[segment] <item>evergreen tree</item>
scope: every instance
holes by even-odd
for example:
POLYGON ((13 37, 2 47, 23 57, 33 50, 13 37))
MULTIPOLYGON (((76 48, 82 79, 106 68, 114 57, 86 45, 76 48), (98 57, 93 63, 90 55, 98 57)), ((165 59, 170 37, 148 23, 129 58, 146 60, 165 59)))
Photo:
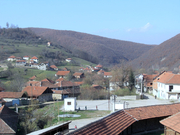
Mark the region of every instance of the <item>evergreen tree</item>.
POLYGON ((128 86, 130 91, 132 91, 135 85, 135 79, 134 74, 131 68, 128 80, 129 84, 128 86))

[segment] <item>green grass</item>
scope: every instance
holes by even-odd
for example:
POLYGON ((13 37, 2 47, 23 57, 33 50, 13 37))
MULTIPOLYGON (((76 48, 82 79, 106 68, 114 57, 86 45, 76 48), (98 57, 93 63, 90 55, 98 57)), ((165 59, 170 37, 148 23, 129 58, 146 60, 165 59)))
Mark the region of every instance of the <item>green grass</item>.
POLYGON ((60 123, 62 122, 74 120, 78 119, 82 119, 91 118, 105 116, 109 114, 111 112, 109 111, 105 111, 91 110, 81 111, 75 112, 69 111, 71 112, 65 112, 61 110, 58 109, 62 107, 64 103, 63 101, 58 101, 60 102, 55 102, 54 104, 48 105, 42 108, 36 110, 35 114, 39 112, 43 112, 45 114, 43 115, 47 115, 51 117, 52 117, 52 121, 51 121, 45 126, 48 127, 54 125, 60 122, 60 123), (81 115, 81 117, 75 118, 59 118, 58 120, 58 115, 62 115, 63 114, 74 114, 81 115))

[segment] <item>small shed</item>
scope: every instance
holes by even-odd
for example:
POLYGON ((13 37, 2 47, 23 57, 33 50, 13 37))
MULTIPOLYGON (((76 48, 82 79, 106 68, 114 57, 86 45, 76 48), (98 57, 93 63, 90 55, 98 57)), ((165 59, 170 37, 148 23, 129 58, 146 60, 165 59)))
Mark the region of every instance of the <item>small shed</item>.
POLYGON ((76 107, 76 97, 72 97, 68 98, 65 98, 64 101, 64 107, 65 111, 75 111, 76 107))

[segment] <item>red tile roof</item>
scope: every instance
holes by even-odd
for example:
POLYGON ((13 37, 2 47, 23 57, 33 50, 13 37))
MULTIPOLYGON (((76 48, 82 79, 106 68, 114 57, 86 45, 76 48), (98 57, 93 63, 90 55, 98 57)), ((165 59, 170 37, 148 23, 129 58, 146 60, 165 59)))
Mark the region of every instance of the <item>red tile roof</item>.
POLYGON ((65 80, 64 79, 64 78, 60 78, 55 81, 58 82, 65 80))
POLYGON ((48 88, 49 87, 32 86, 28 86, 24 88, 22 92, 22 93, 27 92, 27 93, 30 98, 32 96, 33 97, 37 97, 43 94, 48 88))
POLYGON ((68 94, 70 93, 65 90, 52 90, 54 94, 68 94))
POLYGON ((79 86, 79 85, 73 82, 64 80, 62 81, 61 81, 55 84, 56 85, 59 87, 66 87, 75 86, 79 86))
POLYGON ((54 65, 49 66, 54 69, 54 68, 58 68, 54 65))
POLYGON ((16 57, 12 55, 13 56, 8 57, 11 58, 16 58, 16 57))
POLYGON ((81 85, 85 82, 75 82, 76 84, 81 85))
POLYGON ((104 72, 104 76, 111 76, 111 72, 104 72))
POLYGON ((30 59, 39 59, 35 56, 34 56, 30 59))
POLYGON ((99 64, 95 67, 102 68, 103 66, 99 64))
POLYGON ((56 74, 56 75, 63 76, 67 75, 71 72, 69 71, 58 71, 56 74))
POLYGON ((0 92, 0 97, 3 98, 18 98, 22 97, 22 93, 20 92, 0 92))
POLYGON ((180 134, 180 112, 176 114, 165 119, 160 121, 160 123, 167 127, 168 127, 174 130, 175 131, 179 132, 180 134))
POLYGON ((53 83, 55 82, 47 78, 44 79, 40 81, 43 82, 48 82, 53 83))
POLYGON ((41 82, 39 81, 28 81, 26 84, 26 86, 40 86, 41 84, 41 82))
POLYGON ((75 76, 80 76, 84 73, 78 72, 76 72, 72 75, 75 76))
POLYGON ((36 75, 32 77, 28 80, 35 80, 36 79, 36 75))
POLYGON ((83 134, 103 135, 106 134, 119 134, 124 130, 130 126, 130 125, 139 120, 149 119, 151 118, 164 117, 172 115, 177 113, 180 112, 180 104, 178 103, 179 104, 161 105, 149 106, 134 108, 117 111, 99 120, 89 124, 73 132, 69 133, 70 134, 76 135, 83 134))

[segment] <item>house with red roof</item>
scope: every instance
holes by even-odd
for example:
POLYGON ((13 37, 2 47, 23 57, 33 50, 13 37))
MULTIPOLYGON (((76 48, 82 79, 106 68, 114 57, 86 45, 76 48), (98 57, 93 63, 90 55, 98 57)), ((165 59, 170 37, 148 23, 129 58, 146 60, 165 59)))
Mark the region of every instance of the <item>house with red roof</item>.
POLYGON ((112 76, 111 72, 104 72, 104 78, 111 78, 112 76))
POLYGON ((76 72, 73 74, 73 78, 74 77, 77 79, 83 78, 84 77, 84 73, 80 72, 76 72))
POLYGON ((54 65, 51 65, 50 68, 50 70, 58 70, 58 67, 54 65))
POLYGON ((35 56, 34 56, 30 59, 31 63, 32 61, 36 63, 38 63, 38 58, 35 56))
POLYGON ((63 78, 69 75, 70 73, 70 71, 59 71, 54 75, 60 78, 63 78))
POLYGON ((25 66, 26 65, 26 61, 24 60, 17 60, 16 62, 16 66, 25 66))
POLYGON ((100 64, 98 64, 98 65, 94 67, 94 68, 99 70, 103 68, 104 67, 100 64))
POLYGON ((35 98, 39 100, 40 102, 51 101, 52 101, 52 95, 53 91, 48 87, 36 86, 29 86, 25 87, 22 91, 22 93, 25 93, 26 91, 28 98, 35 98))
POLYGON ((4 105, 0 107, 0 134, 3 135, 16 135, 18 122, 18 114, 10 109, 4 105))
POLYGON ((8 57, 7 61, 15 61, 16 59, 16 57, 12 55, 13 56, 8 57))
POLYGON ((66 62, 71 62, 72 60, 72 58, 68 58, 67 57, 66 62))
POLYGON ((164 125, 164 134, 167 135, 180 135, 180 127, 179 129, 180 125, 180 112, 179 112, 171 116, 169 116, 169 117, 164 119, 159 122, 163 125, 164 125))
POLYGON ((27 56, 27 55, 22 58, 27 61, 30 59, 30 56, 27 56))
POLYGON ((163 72, 163 73, 156 77, 153 82, 153 95, 157 97, 157 98, 164 99, 180 99, 180 74, 174 74, 170 72, 163 72))
POLYGON ((29 78, 29 81, 35 81, 35 80, 37 77, 35 74, 33 77, 29 78))

